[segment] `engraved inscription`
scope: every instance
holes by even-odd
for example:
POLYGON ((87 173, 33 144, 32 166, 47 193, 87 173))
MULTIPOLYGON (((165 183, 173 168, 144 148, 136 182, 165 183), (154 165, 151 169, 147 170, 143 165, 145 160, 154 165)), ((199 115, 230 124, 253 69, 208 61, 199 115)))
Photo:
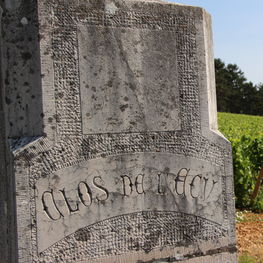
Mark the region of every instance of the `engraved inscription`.
POLYGON ((35 186, 38 194, 37 211, 39 246, 39 251, 43 251, 62 238, 73 233, 79 229, 109 218, 125 214, 143 211, 179 211, 200 216, 212 220, 216 217, 217 223, 222 223, 222 179, 223 169, 219 166, 213 166, 208 162, 182 156, 162 153, 137 153, 89 160, 77 165, 54 172, 45 178, 40 179, 35 186), (57 228, 56 233, 52 233, 45 239, 41 238, 49 228, 57 228), (65 225, 68 227, 59 227, 65 225))
MULTIPOLYGON (((211 195, 217 182, 211 178, 208 178, 201 174, 197 174, 191 173, 191 169, 183 168, 176 173, 161 173, 158 171, 152 174, 140 174, 133 176, 125 174, 120 176, 123 180, 118 182, 123 185, 120 188, 117 184, 115 189, 110 189, 115 194, 119 189, 123 189, 120 194, 126 197, 145 194, 146 195, 152 194, 153 195, 157 194, 166 195, 169 190, 174 196, 183 198, 187 195, 192 198, 201 198, 206 201, 211 195), (152 182, 151 189, 147 183, 151 180, 152 182)), ((76 200, 71 200, 67 197, 66 188, 57 191, 62 194, 62 199, 66 205, 67 209, 67 213, 65 215, 60 208, 60 200, 56 200, 54 190, 46 191, 42 194, 42 201, 43 209, 46 213, 47 217, 52 220, 58 220, 79 211, 79 205, 81 204, 87 207, 91 206, 94 201, 96 205, 100 202, 108 200, 111 195, 106 184, 100 176, 95 176, 92 180, 93 187, 88 184, 86 180, 80 182, 75 190, 76 194, 76 200), (93 188, 96 189, 93 193, 93 188)), ((147 170, 144 166, 142 170, 147 170)), ((115 199, 113 196, 111 200, 115 199)), ((103 175, 104 178, 107 175, 103 175)), ((116 178, 117 176, 112 175, 116 178)))

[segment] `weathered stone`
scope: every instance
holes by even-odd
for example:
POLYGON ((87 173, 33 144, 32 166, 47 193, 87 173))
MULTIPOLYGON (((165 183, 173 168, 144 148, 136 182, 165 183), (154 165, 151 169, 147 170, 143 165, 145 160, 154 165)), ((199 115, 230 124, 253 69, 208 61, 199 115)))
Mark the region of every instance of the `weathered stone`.
POLYGON ((4 150, 0 156, 1 166, 1 193, 0 208, 4 215, 0 217, 1 231, 0 262, 30 263, 87 262, 183 262, 187 263, 214 262, 236 262, 233 186, 231 146, 217 130, 216 106, 210 16, 201 8, 156 1, 90 0, 77 0, 15 1, 8 0, 3 6, 1 45, 1 88, 0 118, 3 125, 0 130, 1 145, 4 150))

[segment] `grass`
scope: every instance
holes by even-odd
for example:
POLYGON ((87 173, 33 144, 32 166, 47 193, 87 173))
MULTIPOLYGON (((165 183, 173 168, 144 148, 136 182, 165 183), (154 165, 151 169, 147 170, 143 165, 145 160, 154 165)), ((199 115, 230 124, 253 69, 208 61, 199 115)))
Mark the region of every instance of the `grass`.
POLYGON ((260 262, 259 262, 253 257, 247 254, 243 254, 239 256, 239 258, 238 263, 263 263, 262 261, 260 262))
POLYGON ((240 114, 224 113, 220 113, 222 112, 218 113, 218 119, 219 129, 229 140, 234 139, 239 139, 242 135, 251 136, 257 138, 262 137, 263 135, 263 116, 257 116, 240 114))

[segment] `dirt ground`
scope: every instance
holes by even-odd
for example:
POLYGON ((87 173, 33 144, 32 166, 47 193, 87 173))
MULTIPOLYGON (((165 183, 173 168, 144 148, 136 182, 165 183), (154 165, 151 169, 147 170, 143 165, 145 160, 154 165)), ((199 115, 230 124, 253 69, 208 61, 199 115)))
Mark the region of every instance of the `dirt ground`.
POLYGON ((237 231, 238 245, 239 255, 243 254, 247 254, 256 258, 258 262, 263 262, 263 213, 261 214, 256 214, 249 212, 238 212, 237 215, 237 231))

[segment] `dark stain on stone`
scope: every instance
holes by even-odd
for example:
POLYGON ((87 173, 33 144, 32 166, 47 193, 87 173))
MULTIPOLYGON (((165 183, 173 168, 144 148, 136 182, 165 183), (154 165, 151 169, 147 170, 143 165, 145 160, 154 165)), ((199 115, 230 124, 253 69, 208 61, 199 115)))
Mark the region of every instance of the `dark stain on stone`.
POLYGON ((60 180, 60 177, 56 174, 55 173, 52 177, 52 180, 56 180, 55 181, 57 184, 60 180))
POLYGON ((129 86, 130 89, 134 91, 136 89, 135 85, 134 85, 130 83, 129 86))
POLYGON ((87 242, 90 238, 90 232, 84 232, 78 231, 77 233, 76 231, 75 238, 76 240, 80 242, 87 242))
POLYGON ((56 121, 60 120, 59 119, 59 116, 56 114, 53 115, 53 116, 56 121))
POLYGON ((43 118, 44 117, 44 113, 42 113, 39 115, 43 118))
POLYGON ((28 52, 22 52, 21 55, 22 59, 25 60, 29 60, 32 56, 32 54, 28 52))
POLYGON ((25 40, 23 36, 20 36, 19 39, 18 37, 16 41, 19 42, 23 42, 25 40))
POLYGON ((112 255, 112 249, 107 249, 106 254, 110 255, 111 253, 112 255))
POLYGON ((6 104, 9 105, 12 103, 11 99, 10 99, 7 97, 5 97, 6 104))
POLYGON ((124 98, 124 101, 129 101, 129 99, 126 95, 124 98))
POLYGON ((48 120, 49 123, 52 123, 53 119, 52 117, 49 117, 48 120))
POLYGON ((134 242, 132 238, 130 238, 130 243, 132 243, 132 245, 127 248, 131 251, 135 251, 133 250, 138 251, 140 250, 140 246, 139 242, 135 241, 134 242))
POLYGON ((39 40, 44 39, 44 35, 42 34, 38 34, 38 41, 41 41, 39 40))
POLYGON ((170 168, 169 167, 165 167, 164 170, 165 173, 170 173, 170 168))
POLYGON ((32 159, 35 158, 36 155, 34 153, 30 152, 28 154, 28 159, 32 159))
POLYGON ((111 80, 109 80, 107 84, 107 86, 112 87, 113 85, 113 81, 111 80))
POLYGON ((92 89, 92 91, 96 92, 96 87, 93 86, 91 89, 92 89))
POLYGON ((128 109, 128 104, 125 104, 120 106, 120 109, 123 113, 126 109, 127 107, 128 109))

